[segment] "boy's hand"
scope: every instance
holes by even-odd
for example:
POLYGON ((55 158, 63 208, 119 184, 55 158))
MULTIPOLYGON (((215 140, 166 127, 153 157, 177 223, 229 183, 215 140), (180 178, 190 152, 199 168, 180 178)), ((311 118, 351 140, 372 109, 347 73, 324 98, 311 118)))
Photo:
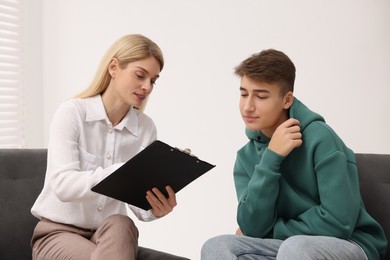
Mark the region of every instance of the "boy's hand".
POLYGON ((286 157, 294 148, 299 147, 302 143, 302 135, 300 131, 300 123, 297 119, 290 118, 277 127, 271 138, 268 148, 274 152, 282 156, 286 157))
POLYGON ((162 217, 170 213, 177 204, 176 197, 174 190, 169 186, 167 186, 166 189, 168 193, 168 198, 158 189, 153 187, 152 191, 147 191, 146 198, 149 203, 152 207, 152 212, 154 216, 158 217, 162 217))

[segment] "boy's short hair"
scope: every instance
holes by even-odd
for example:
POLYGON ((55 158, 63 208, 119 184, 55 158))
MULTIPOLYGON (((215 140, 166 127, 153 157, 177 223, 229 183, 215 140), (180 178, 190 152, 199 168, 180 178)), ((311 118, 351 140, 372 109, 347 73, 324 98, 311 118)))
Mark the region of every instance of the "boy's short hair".
POLYGON ((235 69, 235 74, 241 77, 245 76, 253 80, 261 82, 271 83, 278 83, 281 91, 281 95, 283 95, 289 91, 293 92, 294 88, 295 74, 296 69, 293 63, 287 55, 280 51, 273 49, 267 49, 253 55, 241 62, 235 69))

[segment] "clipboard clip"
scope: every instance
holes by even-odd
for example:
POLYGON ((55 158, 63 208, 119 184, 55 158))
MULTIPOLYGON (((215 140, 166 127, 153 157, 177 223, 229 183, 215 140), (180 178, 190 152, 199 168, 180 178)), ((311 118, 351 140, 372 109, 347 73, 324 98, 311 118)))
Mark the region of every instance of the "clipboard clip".
POLYGON ((191 149, 188 148, 182 149, 175 147, 175 149, 176 149, 191 156, 195 158, 199 158, 198 157, 191 153, 191 149))
POLYGON ((191 149, 187 148, 186 148, 181 151, 183 152, 191 155, 191 149))

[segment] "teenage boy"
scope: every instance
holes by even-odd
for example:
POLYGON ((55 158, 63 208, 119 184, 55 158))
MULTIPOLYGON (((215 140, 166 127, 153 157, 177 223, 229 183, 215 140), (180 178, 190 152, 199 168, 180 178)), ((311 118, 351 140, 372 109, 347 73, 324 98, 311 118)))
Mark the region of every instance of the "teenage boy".
POLYGON ((212 238, 203 245, 201 255, 203 260, 234 259, 267 259, 290 260, 322 259, 343 260, 377 260, 385 254, 387 243, 382 227, 366 212, 360 194, 358 176, 354 152, 347 147, 336 133, 325 123, 324 118, 310 110, 293 95, 295 76, 295 67, 291 60, 282 52, 271 49, 253 55, 245 60, 234 70, 241 79, 240 96, 240 111, 246 126, 246 132, 249 142, 238 151, 234 169, 234 178, 238 202, 237 215, 238 229, 235 235, 224 235, 212 238))

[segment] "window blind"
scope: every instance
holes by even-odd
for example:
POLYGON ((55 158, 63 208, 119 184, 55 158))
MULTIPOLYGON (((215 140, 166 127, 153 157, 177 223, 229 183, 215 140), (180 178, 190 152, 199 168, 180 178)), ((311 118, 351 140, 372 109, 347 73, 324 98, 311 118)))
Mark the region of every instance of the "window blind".
POLYGON ((23 116, 22 103, 22 42, 22 5, 21 0, 0 0, 0 148, 19 148, 23 146, 23 127, 22 120, 23 116))

